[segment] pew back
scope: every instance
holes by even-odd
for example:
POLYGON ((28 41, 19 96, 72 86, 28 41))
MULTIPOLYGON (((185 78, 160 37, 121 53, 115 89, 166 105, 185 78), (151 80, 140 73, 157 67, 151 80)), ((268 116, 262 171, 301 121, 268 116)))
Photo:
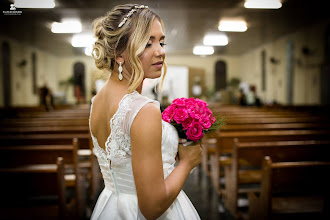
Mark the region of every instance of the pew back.
POLYGON ((330 162, 282 162, 272 163, 271 157, 265 157, 263 163, 263 175, 260 195, 259 196, 254 193, 249 193, 249 214, 251 219, 273 219, 277 217, 281 219, 288 215, 292 218, 295 214, 299 216, 308 216, 308 218, 325 219, 329 216, 329 178, 327 177, 330 170, 330 162))
POLYGON ((0 168, 1 180, 1 212, 0 219, 60 219, 64 219, 65 215, 67 212, 65 205, 65 196, 66 191, 64 177, 64 169, 63 158, 58 158, 56 164, 40 165, 32 165, 14 168, 0 168))
POLYGON ((270 156, 275 162, 288 161, 330 161, 330 159, 327 155, 330 147, 330 141, 289 141, 267 142, 251 142, 243 143, 236 139, 234 141, 234 146, 232 154, 232 160, 231 164, 225 167, 225 179, 226 183, 225 185, 224 202, 226 207, 230 210, 233 215, 237 216, 241 215, 238 211, 238 200, 239 194, 255 191, 260 191, 261 175, 261 168, 262 162, 265 156, 270 156))

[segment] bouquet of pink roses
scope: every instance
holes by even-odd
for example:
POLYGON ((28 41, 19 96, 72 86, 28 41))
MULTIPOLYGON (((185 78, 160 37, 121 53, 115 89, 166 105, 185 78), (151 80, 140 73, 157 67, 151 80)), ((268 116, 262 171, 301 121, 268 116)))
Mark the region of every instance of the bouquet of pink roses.
POLYGON ((214 115, 212 111, 207 107, 208 105, 206 102, 197 98, 178 98, 173 100, 172 104, 165 109, 162 113, 162 119, 167 122, 173 125, 177 129, 179 137, 185 139, 196 142, 200 140, 205 134, 216 130, 220 128, 224 123, 224 119, 214 115))

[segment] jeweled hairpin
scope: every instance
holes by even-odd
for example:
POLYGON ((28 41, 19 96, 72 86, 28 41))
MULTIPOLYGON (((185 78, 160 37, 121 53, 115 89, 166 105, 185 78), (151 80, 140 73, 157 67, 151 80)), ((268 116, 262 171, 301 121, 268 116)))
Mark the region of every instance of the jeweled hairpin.
POLYGON ((141 6, 136 6, 132 9, 131 9, 127 15, 126 15, 118 26, 119 28, 123 26, 127 20, 133 13, 137 11, 137 9, 141 9, 148 8, 150 7, 143 5, 139 5, 141 6))

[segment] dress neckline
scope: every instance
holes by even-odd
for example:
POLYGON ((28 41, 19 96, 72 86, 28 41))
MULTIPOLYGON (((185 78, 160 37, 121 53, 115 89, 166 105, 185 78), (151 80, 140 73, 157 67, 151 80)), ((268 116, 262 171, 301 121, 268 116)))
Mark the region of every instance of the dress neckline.
POLYGON ((139 94, 135 89, 133 92, 125 94, 121 99, 118 104, 118 108, 117 109, 113 115, 110 119, 109 121, 109 125, 111 130, 110 133, 107 138, 104 144, 105 145, 104 147, 105 149, 104 149, 100 146, 99 142, 96 136, 93 135, 91 128, 91 117, 93 105, 93 103, 95 96, 92 98, 91 107, 90 115, 89 120, 89 124, 91 136, 97 142, 97 146, 106 154, 107 154, 106 149, 107 142, 111 139, 110 138, 112 131, 112 122, 115 117, 118 113, 121 106, 124 100, 130 95, 137 93, 139 94))
MULTIPOLYGON (((133 92, 125 94, 121 99, 118 104, 118 108, 117 109, 111 118, 110 117, 109 123, 110 121, 110 125, 111 127, 111 122, 115 117, 118 113, 121 106, 124 100, 130 95, 135 94, 133 93, 138 93, 135 89, 133 92)), ((110 133, 111 135, 111 132, 110 133)))

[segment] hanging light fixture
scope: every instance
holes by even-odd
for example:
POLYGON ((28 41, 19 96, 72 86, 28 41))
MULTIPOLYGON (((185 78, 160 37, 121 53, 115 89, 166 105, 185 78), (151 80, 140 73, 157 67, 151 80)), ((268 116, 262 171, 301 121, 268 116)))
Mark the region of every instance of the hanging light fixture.
POLYGON ((245 32, 247 30, 247 26, 245 21, 241 20, 223 20, 221 21, 220 21, 218 29, 220 30, 218 31, 235 32, 245 32))
POLYGON ((246 0, 244 4, 245 9, 246 8, 255 9, 278 9, 282 7, 282 3, 278 0, 246 0))
POLYGON ((82 30, 82 25, 80 21, 76 20, 67 20, 69 21, 57 22, 53 22, 52 25, 51 31, 54 33, 80 33, 82 30))
POLYGON ((226 46, 228 43, 228 39, 227 35, 226 35, 222 33, 208 33, 210 34, 206 34, 203 39, 203 44, 209 46, 226 46))
POLYGON ((55 7, 55 3, 54 0, 15 0, 14 5, 17 8, 53 8, 55 7))
POLYGON ((214 48, 211 46, 195 46, 193 49, 193 54, 196 55, 212 55, 214 52, 214 48))

